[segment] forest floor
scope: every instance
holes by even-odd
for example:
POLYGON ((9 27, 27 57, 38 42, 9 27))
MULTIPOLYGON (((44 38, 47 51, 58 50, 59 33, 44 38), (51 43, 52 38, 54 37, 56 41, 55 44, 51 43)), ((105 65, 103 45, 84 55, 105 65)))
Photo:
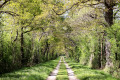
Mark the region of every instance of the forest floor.
POLYGON ((120 80, 113 77, 109 74, 104 72, 105 71, 99 70, 90 69, 89 67, 81 65, 80 64, 63 57, 60 58, 62 59, 58 58, 56 60, 52 60, 44 63, 39 64, 35 66, 31 67, 27 68, 29 67, 20 70, 9 73, 4 74, 0 76, 0 80, 47 80, 45 79, 50 80, 120 80), (53 78, 51 79, 48 78, 53 78))

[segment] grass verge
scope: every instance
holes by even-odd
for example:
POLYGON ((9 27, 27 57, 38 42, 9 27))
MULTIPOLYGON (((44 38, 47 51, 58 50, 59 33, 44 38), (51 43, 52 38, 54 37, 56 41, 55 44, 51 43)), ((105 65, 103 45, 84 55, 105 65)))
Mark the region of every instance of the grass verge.
POLYGON ((55 59, 57 60, 53 60, 43 63, 41 63, 32 67, 28 67, 21 69, 20 70, 9 73, 3 74, 0 76, 0 80, 46 80, 46 79, 49 75, 52 70, 56 67, 60 59, 60 58, 55 59))
POLYGON ((83 80, 120 80, 120 79, 115 79, 117 78, 111 77, 113 76, 109 74, 104 72, 103 70, 99 70, 91 69, 89 67, 81 65, 80 64, 73 61, 69 61, 71 60, 65 58, 66 61, 74 72, 74 73, 77 77, 78 79, 83 80))
POLYGON ((63 61, 62 60, 60 67, 57 77, 57 79, 55 80, 69 80, 68 77, 68 76, 67 72, 66 67, 63 61))

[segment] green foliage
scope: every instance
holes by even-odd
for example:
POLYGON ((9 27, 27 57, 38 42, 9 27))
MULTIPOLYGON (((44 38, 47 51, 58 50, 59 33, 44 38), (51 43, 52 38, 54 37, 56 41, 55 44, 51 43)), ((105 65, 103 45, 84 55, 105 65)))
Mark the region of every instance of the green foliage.
MULTIPOLYGON (((103 11, 107 12, 107 9, 106 9, 102 11, 103 6, 99 6, 101 9, 98 9, 97 6, 91 5, 94 4, 99 4, 99 2, 95 0, 87 0, 83 1, 85 0, 1 0, 0 2, 2 1, 8 1, 2 8, 0 3, 0 73, 3 73, 12 71, 16 69, 18 69, 25 66, 32 66, 39 63, 54 59, 60 55, 62 55, 66 54, 66 56, 71 58, 71 60, 75 60, 77 62, 81 64, 90 66, 92 68, 103 69, 105 66, 107 60, 105 51, 106 50, 105 43, 107 38, 108 38, 111 44, 110 54, 111 64, 113 61, 113 70, 109 71, 112 73, 116 76, 118 76, 119 72, 120 62, 119 64, 120 58, 120 47, 120 26, 119 19, 116 19, 115 24, 109 28, 105 27, 108 26, 105 20, 104 16, 103 11)), ((119 16, 119 10, 118 11, 117 16, 119 16)), ((117 7, 119 9, 119 3, 117 7)))
POLYGON ((11 16, 7 14, 4 14, 0 16, 0 30, 1 28, 0 35, 1 39, 0 40, 0 73, 3 73, 12 71, 16 69, 18 69, 25 66, 30 66, 56 58, 57 56, 58 58, 58 51, 56 48, 61 40, 59 36, 61 32, 56 28, 56 24, 60 25, 60 22, 56 23, 55 20, 61 21, 58 16, 54 16, 52 15, 52 11, 50 11, 52 7, 51 1, 47 1, 51 4, 50 5, 48 3, 47 5, 42 1, 44 0, 21 0, 17 1, 11 0, 9 4, 5 5, 5 7, 1 8, 1 10, 8 11, 12 12, 12 14, 17 14, 20 16, 15 16, 13 15, 11 16), (22 65, 22 60, 24 60, 24 65, 22 65), (51 21, 53 20, 52 24, 54 24, 51 27, 51 21), (60 33, 57 33, 58 31, 60 33), (52 33, 51 31, 52 29, 52 33), (23 33, 23 37, 22 35, 23 33), (23 39, 23 43, 22 41, 23 39), (23 51, 22 49, 23 47, 23 51), (49 6, 49 9, 48 7, 49 6), (57 37, 56 35, 57 34, 57 37))

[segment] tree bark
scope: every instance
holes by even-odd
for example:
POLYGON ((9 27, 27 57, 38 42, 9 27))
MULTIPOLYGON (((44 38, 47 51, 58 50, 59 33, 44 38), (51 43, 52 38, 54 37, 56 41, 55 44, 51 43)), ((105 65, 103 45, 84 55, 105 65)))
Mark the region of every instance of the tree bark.
POLYGON ((101 48, 102 40, 101 36, 99 36, 99 52, 100 50, 99 55, 99 61, 98 65, 99 63, 99 68, 101 68, 102 64, 102 52, 101 54, 102 50, 102 46, 101 48))
POLYGON ((110 57, 111 53, 110 54, 110 49, 111 45, 108 39, 107 38, 105 42, 105 46, 106 58, 106 67, 112 67, 112 61, 110 57))
POLYGON ((54 59, 54 51, 53 49, 51 59, 54 59))
POLYGON ((47 38, 46 45, 47 49, 46 54, 47 52, 46 58, 48 59, 46 59, 48 62, 49 54, 49 45, 48 40, 47 38))
MULTIPOLYGON (((116 36, 117 32, 114 33, 115 37, 117 49, 119 46, 119 42, 118 44, 119 40, 117 38, 117 34, 116 36)), ((117 62, 118 58, 118 53, 115 53, 115 59, 117 62)))
MULTIPOLYGON (((104 0, 105 6, 105 11, 106 9, 105 15, 105 19, 108 25, 107 27, 111 27, 113 24, 113 9, 114 5, 113 0, 104 0)), ((109 41, 109 39, 110 38, 106 38, 105 42, 105 46, 106 60, 106 67, 105 65, 106 68, 111 67, 113 66, 112 61, 110 58, 111 53, 110 52, 110 47, 111 45, 109 41)), ((107 33, 105 31, 105 36, 107 37, 107 33)))
POLYGON ((45 49, 41 49, 43 50, 43 55, 45 58, 46 61, 47 59, 46 58, 48 57, 48 53, 49 47, 48 40, 49 39, 45 40, 45 49), (47 53, 47 54, 46 55, 46 53, 47 53))
POLYGON ((103 47, 104 49, 103 45, 104 37, 104 33, 103 33, 101 41, 101 59, 100 57, 101 64, 101 68, 103 68, 103 47))
POLYGON ((24 65, 25 61, 24 52, 24 37, 23 30, 23 26, 21 29, 21 65, 24 65))
POLYGON ((107 10, 105 13, 105 19, 108 24, 108 25, 110 28, 113 24, 113 6, 111 6, 105 5, 105 10, 107 10))

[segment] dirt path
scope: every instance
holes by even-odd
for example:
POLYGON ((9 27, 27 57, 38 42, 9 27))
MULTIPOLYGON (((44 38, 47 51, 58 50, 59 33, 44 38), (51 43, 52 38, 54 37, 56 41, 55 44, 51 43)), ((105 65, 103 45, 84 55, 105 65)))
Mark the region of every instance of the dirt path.
POLYGON ((63 56, 63 60, 67 70, 68 74, 69 80, 80 80, 78 79, 77 78, 74 74, 74 70, 73 72, 72 70, 65 61, 63 56))
POLYGON ((47 80, 56 80, 56 76, 57 76, 60 66, 62 58, 62 56, 57 66, 48 77, 47 80))
POLYGON ((65 61, 63 56, 62 58, 61 56, 61 58, 57 66, 50 75, 47 79, 48 80, 56 80, 56 77, 58 73, 60 67, 61 61, 62 59, 66 67, 68 74, 68 76, 69 80, 80 80, 78 79, 77 78, 74 74, 74 70, 73 72, 72 70, 65 61))

